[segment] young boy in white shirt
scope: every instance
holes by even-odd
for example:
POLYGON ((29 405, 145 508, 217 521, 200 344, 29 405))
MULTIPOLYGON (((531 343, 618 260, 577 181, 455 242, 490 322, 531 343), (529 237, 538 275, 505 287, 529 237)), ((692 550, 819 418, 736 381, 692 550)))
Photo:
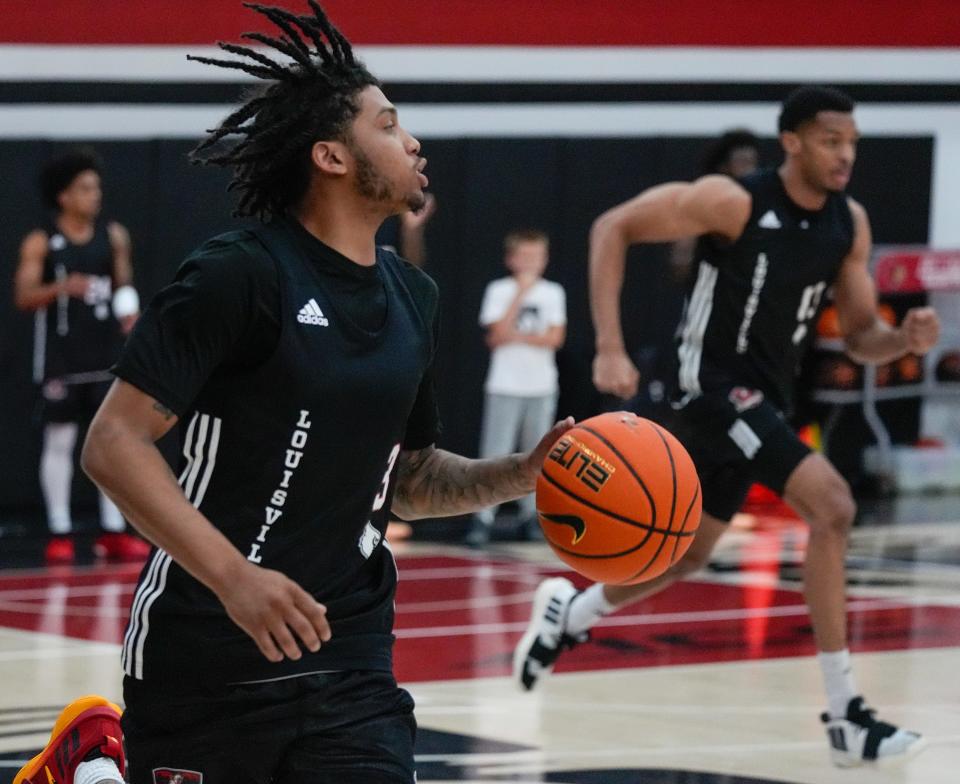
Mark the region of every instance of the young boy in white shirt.
MULTIPOLYGON (((565 293, 563 287, 542 277, 549 259, 549 238, 543 231, 528 229, 517 229, 507 234, 504 241, 505 265, 511 274, 487 284, 478 321, 486 331, 486 342, 492 353, 485 385, 485 402, 481 436, 480 457, 502 454, 518 444, 535 443, 553 421, 558 393, 557 369, 554 355, 564 342, 566 327, 565 293)), ((476 514, 467 538, 468 545, 481 546, 488 542, 497 507, 490 507, 476 514)), ((525 538, 536 534, 535 497, 531 494, 519 500, 521 533, 525 538)))

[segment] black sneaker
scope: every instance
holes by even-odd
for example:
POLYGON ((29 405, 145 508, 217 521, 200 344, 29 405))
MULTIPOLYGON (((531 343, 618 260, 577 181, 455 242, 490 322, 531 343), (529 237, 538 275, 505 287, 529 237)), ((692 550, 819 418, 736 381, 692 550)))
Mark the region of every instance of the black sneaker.
POLYGON ((571 635, 566 632, 566 624, 571 602, 579 593, 569 580, 562 578, 551 578, 541 583, 535 594, 531 619, 526 631, 515 649, 513 664, 513 677, 518 686, 527 691, 532 690, 541 678, 549 674, 561 652, 589 639, 589 634, 585 632, 578 635, 571 635))
POLYGON ((845 717, 840 719, 833 718, 826 712, 821 715, 821 721, 825 724, 830 746, 831 759, 835 766, 846 768, 858 766, 867 763, 879 763, 904 759, 921 750, 925 744, 924 738, 917 733, 901 729, 875 718, 875 710, 868 708, 861 696, 850 699, 845 717))

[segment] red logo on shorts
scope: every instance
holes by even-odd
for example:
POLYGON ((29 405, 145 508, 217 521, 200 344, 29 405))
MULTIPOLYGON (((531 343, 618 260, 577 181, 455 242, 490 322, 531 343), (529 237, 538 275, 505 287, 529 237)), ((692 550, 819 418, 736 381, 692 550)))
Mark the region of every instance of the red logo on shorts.
POLYGON ((164 768, 158 768, 153 770, 153 780, 154 784, 202 784, 203 778, 203 774, 200 772, 178 769, 164 768))
POLYGON ((764 397, 762 391, 741 387, 735 387, 730 392, 728 398, 735 408, 738 413, 757 407, 763 401, 764 397))

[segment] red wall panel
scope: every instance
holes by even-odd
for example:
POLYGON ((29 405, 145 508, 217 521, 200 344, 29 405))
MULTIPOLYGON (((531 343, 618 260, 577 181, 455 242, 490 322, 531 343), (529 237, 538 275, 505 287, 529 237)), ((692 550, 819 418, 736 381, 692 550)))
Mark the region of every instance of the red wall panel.
MULTIPOLYGON (((328 0, 323 4, 340 27, 355 43, 378 44, 655 45, 754 46, 952 46, 960 44, 960 3, 955 0, 785 0, 589 0, 367 0, 328 0)), ((218 39, 235 39, 244 30, 270 28, 237 0, 5 0, 0 29, 0 43, 101 44, 206 44, 218 39)), ((306 0, 276 0, 275 4, 305 10, 306 0)))

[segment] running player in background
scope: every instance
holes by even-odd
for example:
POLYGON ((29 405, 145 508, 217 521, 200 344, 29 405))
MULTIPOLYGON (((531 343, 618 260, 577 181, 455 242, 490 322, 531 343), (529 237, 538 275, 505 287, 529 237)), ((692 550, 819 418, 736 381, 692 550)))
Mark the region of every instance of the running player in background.
MULTIPOLYGON (((19 309, 36 311, 34 379, 42 388, 44 430, 40 477, 51 538, 45 550, 48 563, 71 562, 76 558, 70 502, 75 446, 80 426, 90 421, 105 396, 112 378, 109 369, 116 361, 124 333, 131 329, 139 311, 139 300, 132 284, 129 233, 120 223, 101 219, 101 165, 93 151, 78 149, 50 161, 43 169, 41 180, 44 203, 55 213, 50 225, 33 231, 23 240, 15 280, 15 302, 19 309)), ((104 558, 144 559, 150 550, 145 542, 125 532, 125 523, 117 507, 101 492, 100 497, 100 519, 104 532, 95 542, 95 552, 104 558)))
MULTIPOLYGON (((393 680, 392 655, 396 564, 383 536, 391 510, 403 519, 464 514, 530 493, 548 448, 573 422, 560 422, 528 453, 475 461, 434 448, 439 426, 431 368, 437 344, 438 288, 427 275, 374 243, 377 228, 388 216, 423 206, 427 181, 419 143, 399 125, 396 109, 313 0, 309 16, 251 5, 283 31, 278 37, 247 34, 269 49, 220 44, 240 60, 197 59, 267 80, 194 153, 200 160, 233 168, 240 213, 261 219, 261 227, 215 237, 189 256, 171 285, 157 295, 132 334, 116 368, 117 379, 92 425, 84 451, 84 467, 156 547, 140 578, 123 649, 125 711, 122 724, 133 784, 175 780, 267 784, 414 784, 414 700, 393 680), (153 443, 181 419, 184 462, 179 484, 153 443)), ((120 780, 120 770, 92 775, 81 763, 123 767, 115 751, 116 715, 94 726, 75 705, 66 714, 88 731, 83 744, 56 737, 21 776, 40 775, 59 754, 69 761, 46 784, 120 780)))
POLYGON ((829 708, 823 716, 834 762, 842 767, 907 754, 920 748, 920 736, 876 719, 855 686, 847 643, 844 558, 856 507, 849 486, 823 455, 812 453, 787 424, 796 373, 826 293, 832 289, 849 355, 860 362, 886 363, 909 352, 923 354, 937 342, 938 315, 931 308, 913 308, 895 330, 878 317, 876 292, 868 268, 871 245, 870 225, 864 208, 844 193, 856 154, 858 134, 849 97, 831 88, 807 87, 793 92, 783 104, 778 126, 786 160, 779 169, 764 170, 737 182, 725 176, 708 176, 691 183, 670 183, 653 188, 603 214, 592 227, 590 245, 590 288, 597 349, 593 380, 599 389, 627 399, 637 392, 638 373, 624 350, 619 308, 627 247, 633 243, 673 241, 683 236, 699 236, 698 271, 680 328, 673 428, 695 460, 703 491, 703 517, 697 537, 685 557, 664 576, 636 586, 595 585, 580 594, 562 577, 547 581, 538 588, 531 625, 516 651, 514 676, 529 690, 549 671, 561 650, 586 639, 588 629, 607 613, 659 591, 705 566, 714 546, 756 480, 780 494, 810 525, 804 570, 804 585, 829 708))
MULTIPOLYGON (((736 180, 755 172, 759 165, 759 141, 755 134, 745 129, 733 129, 723 133, 707 147, 700 165, 700 176, 715 174, 724 174, 736 180)), ((682 284, 686 284, 693 265, 697 241, 697 237, 682 237, 672 244, 670 255, 670 269, 675 280, 682 284)))

